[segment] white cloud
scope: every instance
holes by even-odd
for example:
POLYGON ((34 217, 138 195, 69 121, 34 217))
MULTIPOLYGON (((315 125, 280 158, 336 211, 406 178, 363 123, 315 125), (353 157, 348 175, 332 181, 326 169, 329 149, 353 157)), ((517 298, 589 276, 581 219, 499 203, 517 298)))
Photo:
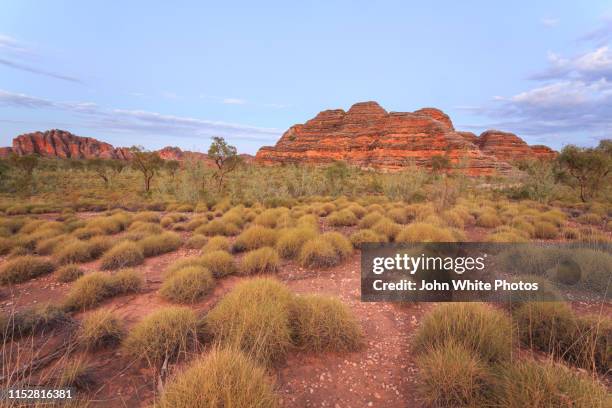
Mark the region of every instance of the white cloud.
POLYGON ((7 106, 34 109, 50 109, 63 111, 71 114, 83 120, 81 125, 109 132, 133 133, 147 133, 163 135, 174 135, 180 137, 198 138, 213 136, 221 136, 233 139, 237 139, 269 142, 274 141, 279 137, 281 132, 277 129, 259 127, 233 123, 170 115, 140 110, 106 109, 90 102, 57 102, 17 93, 0 90, 0 106, 7 106))
POLYGON ((604 44, 609 43, 612 39, 612 16, 604 16, 601 23, 599 27, 587 33, 580 38, 580 40, 585 41, 593 42, 597 44, 604 44))
POLYGON ((548 57, 549 67, 545 70, 530 76, 529 79, 540 80, 545 80, 566 78, 596 80, 604 78, 612 81, 612 51, 607 45, 596 48, 597 49, 583 53, 572 58, 565 58, 555 53, 549 52, 548 57))
POLYGON ((542 20, 541 18, 541 23, 545 26, 551 28, 557 26, 560 22, 560 20, 556 18, 543 18, 542 20))
POLYGON ((243 105, 247 103, 247 101, 243 99, 237 98, 224 98, 222 102, 224 104, 243 105))

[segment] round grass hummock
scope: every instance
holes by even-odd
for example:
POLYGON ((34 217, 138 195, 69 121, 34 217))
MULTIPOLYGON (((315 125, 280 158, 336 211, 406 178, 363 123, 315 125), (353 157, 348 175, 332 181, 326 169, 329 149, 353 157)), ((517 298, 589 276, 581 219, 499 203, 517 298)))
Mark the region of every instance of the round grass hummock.
POLYGON ((144 260, 144 256, 143 251, 140 246, 133 242, 125 241, 126 242, 121 242, 114 246, 108 251, 104 255, 101 260, 101 268, 105 270, 121 269, 122 268, 134 266, 141 264, 144 260))
POLYGON ((123 329, 119 320, 111 310, 107 309, 102 309, 91 312, 83 320, 78 331, 78 337, 79 344, 89 349, 95 349, 103 347, 112 346, 118 344, 122 338, 124 333, 123 329))
POLYGON ((205 253, 219 250, 228 251, 230 250, 230 242, 227 237, 221 236, 213 236, 208 240, 206 244, 201 247, 202 253, 205 253))
POLYGON ((197 319, 195 313, 190 308, 173 306, 160 309, 150 314, 132 328, 124 343, 127 352, 134 357, 147 360, 151 366, 158 367, 166 358, 170 361, 175 361, 180 355, 189 351, 195 346, 197 337, 197 319))
POLYGON ((327 216, 327 222, 332 226, 352 226, 357 224, 358 220, 357 216, 353 212, 348 209, 344 209, 342 210, 333 212, 327 216))
POLYGON ((5 262, 0 268, 0 284, 6 285, 7 284, 20 283, 37 277, 46 274, 53 272, 55 265, 47 259, 31 255, 24 255, 15 257, 5 262))
POLYGON ((292 295, 286 286, 274 279, 266 278, 257 278, 238 283, 231 292, 224 297, 206 316, 206 325, 216 341, 228 346, 237 347, 260 362, 267 365, 284 359, 285 355, 292 345, 291 339, 290 314, 292 303, 292 295))
POLYGON ((279 406, 278 399, 274 393, 272 385, 266 375, 266 371, 238 350, 215 348, 195 361, 183 372, 177 375, 165 388, 159 403, 160 408, 198 408, 221 407, 244 408, 274 408, 279 406))
POLYGON ((256 249, 266 246, 270 247, 274 246, 279 235, 278 231, 271 228, 258 225, 250 227, 241 233, 236 239, 232 247, 233 251, 237 252, 256 249))
POLYGON ((129 269, 119 271, 113 275, 101 272, 93 272, 81 277, 74 282, 64 302, 65 309, 70 310, 83 310, 94 306, 107 298, 121 294, 137 292, 142 286, 144 279, 140 273, 129 269))
POLYGON ((316 237, 317 233, 314 228, 307 226, 301 226, 303 227, 292 228, 282 231, 277 241, 275 246, 280 256, 287 259, 292 259, 297 257, 304 243, 310 239, 316 237))
POLYGON ((361 249, 364 244, 369 243, 384 243, 388 242, 388 238, 370 229, 363 229, 357 231, 350 236, 350 240, 355 248, 361 249))
POLYGON ((279 257, 275 249, 270 247, 263 247, 246 253, 246 254, 242 260, 240 267, 240 271, 244 274, 265 273, 271 273, 277 271, 279 264, 279 257))
POLYGON ((236 266, 232 255, 224 250, 216 250, 206 253, 198 258, 198 263, 211 272, 215 278, 219 278, 236 273, 236 266))
MULTIPOLYGON (((164 232, 163 234, 148 236, 138 242, 138 245, 142 250, 144 257, 150 257, 174 251, 181 246, 181 239, 178 234, 171 232, 164 232)), ((129 267, 134 265, 125 265, 129 267)))
POLYGON ((84 272, 78 265, 74 264, 68 264, 59 268, 56 272, 56 277, 59 282, 65 283, 74 281, 80 277, 83 276, 84 272))
POLYGON ((355 351, 361 346, 363 339, 363 333, 359 323, 348 307, 336 298, 316 295, 308 295, 304 296, 297 296, 294 300, 291 317, 292 331, 292 338, 295 345, 303 349, 316 352, 329 351, 355 351))
POLYGON ((425 317, 413 343, 414 350, 421 353, 442 345, 449 341, 454 341, 472 351, 486 362, 488 361, 495 362, 509 360, 512 350, 512 325, 510 319, 503 312, 493 309, 485 304, 473 303, 454 303, 439 305, 425 317))
POLYGON ((396 236, 394 241, 399 242, 456 242, 457 241, 456 237, 450 229, 422 222, 416 222, 404 227, 396 236))
POLYGON ((204 267, 192 266, 178 270, 166 278, 160 289, 160 295, 168 300, 180 303, 193 303, 198 301, 211 292, 215 285, 215 281, 211 272, 204 267))

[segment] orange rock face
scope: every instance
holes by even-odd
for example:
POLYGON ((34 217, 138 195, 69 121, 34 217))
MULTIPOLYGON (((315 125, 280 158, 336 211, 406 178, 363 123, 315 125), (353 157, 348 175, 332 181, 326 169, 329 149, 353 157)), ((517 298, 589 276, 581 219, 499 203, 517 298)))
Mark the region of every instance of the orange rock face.
POLYGON ((399 170, 411 163, 424 167, 430 167, 434 156, 446 156, 459 170, 471 175, 489 175, 508 172, 512 167, 507 163, 523 156, 537 157, 555 154, 552 150, 538 147, 532 148, 515 135, 495 131, 485 132, 480 138, 470 132, 456 132, 449 116, 436 108, 426 108, 413 112, 388 112, 375 102, 356 103, 346 112, 341 109, 323 111, 304 124, 294 125, 285 132, 274 147, 263 147, 257 152, 256 161, 263 164, 302 163, 322 164, 337 161, 343 161, 358 167, 389 170, 399 170))

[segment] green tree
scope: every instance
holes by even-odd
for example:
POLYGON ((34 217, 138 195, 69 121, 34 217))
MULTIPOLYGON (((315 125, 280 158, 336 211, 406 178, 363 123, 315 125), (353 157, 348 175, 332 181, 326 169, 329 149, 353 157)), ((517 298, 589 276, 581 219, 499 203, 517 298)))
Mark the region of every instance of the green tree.
POLYGON ((88 170, 93 171, 96 175, 102 179, 107 188, 109 184, 110 172, 113 170, 108 160, 100 158, 94 158, 86 160, 85 165, 88 170))
POLYGON ((144 192, 149 194, 152 180, 154 177, 163 166, 163 159, 155 152, 147 151, 141 146, 133 146, 130 150, 132 154, 131 163, 134 169, 142 173, 144 182, 144 192))
POLYGON ((20 156, 21 155, 12 154, 9 159, 10 164, 16 169, 21 172, 30 180, 34 171, 39 164, 39 156, 32 154, 20 156))
POLYGON ((581 200, 585 202, 592 198, 605 184, 608 180, 612 166, 612 140, 609 139, 601 141, 597 147, 593 148, 582 148, 572 145, 566 146, 561 152, 557 160, 562 169, 572 178, 578 186, 581 200))
POLYGON ((165 169, 171 177, 173 179, 174 179, 177 172, 180 167, 180 162, 176 160, 167 160, 164 165, 165 169))
POLYGON ((240 162, 240 157, 238 156, 236 147, 227 144, 225 140, 221 137, 213 137, 213 141, 208 150, 208 157, 215 163, 216 169, 214 176, 217 183, 217 188, 219 191, 223 188, 225 177, 231 172, 235 170, 240 162))

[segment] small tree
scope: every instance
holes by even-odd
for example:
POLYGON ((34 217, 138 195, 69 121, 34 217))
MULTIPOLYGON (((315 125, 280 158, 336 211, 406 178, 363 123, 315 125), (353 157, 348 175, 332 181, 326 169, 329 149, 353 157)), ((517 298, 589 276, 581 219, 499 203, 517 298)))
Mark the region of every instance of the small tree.
POLYGON ((223 188, 225 176, 234 170, 235 170, 240 162, 240 157, 238 156, 236 147, 227 144, 225 140, 221 137, 213 137, 213 141, 208 151, 208 157, 216 164, 216 170, 214 176, 217 182, 217 187, 219 191, 223 188))
POLYGON ((585 202, 594 196, 599 189, 604 186, 612 167, 612 140, 602 140, 598 146, 594 148, 582 148, 572 145, 566 146, 561 152, 558 159, 561 168, 567 172, 573 180, 577 183, 581 200, 585 202))
POLYGON ((176 160, 167 160, 164 167, 173 180, 176 174, 176 173, 180 167, 180 162, 176 160))
POLYGON ((9 159, 10 164, 25 175, 29 179, 31 179, 33 172, 39 164, 39 156, 32 154, 20 156, 15 154, 12 154, 9 159))
POLYGON ((150 192, 151 182, 154 177, 163 165, 163 159, 155 152, 146 151, 142 146, 133 146, 130 150, 132 154, 132 167, 143 174, 144 184, 144 190, 147 194, 150 192))
POLYGON ((103 159, 99 158, 94 158, 86 160, 86 167, 93 172, 104 181, 105 186, 108 187, 110 175, 109 174, 111 170, 111 166, 108 160, 103 159))

